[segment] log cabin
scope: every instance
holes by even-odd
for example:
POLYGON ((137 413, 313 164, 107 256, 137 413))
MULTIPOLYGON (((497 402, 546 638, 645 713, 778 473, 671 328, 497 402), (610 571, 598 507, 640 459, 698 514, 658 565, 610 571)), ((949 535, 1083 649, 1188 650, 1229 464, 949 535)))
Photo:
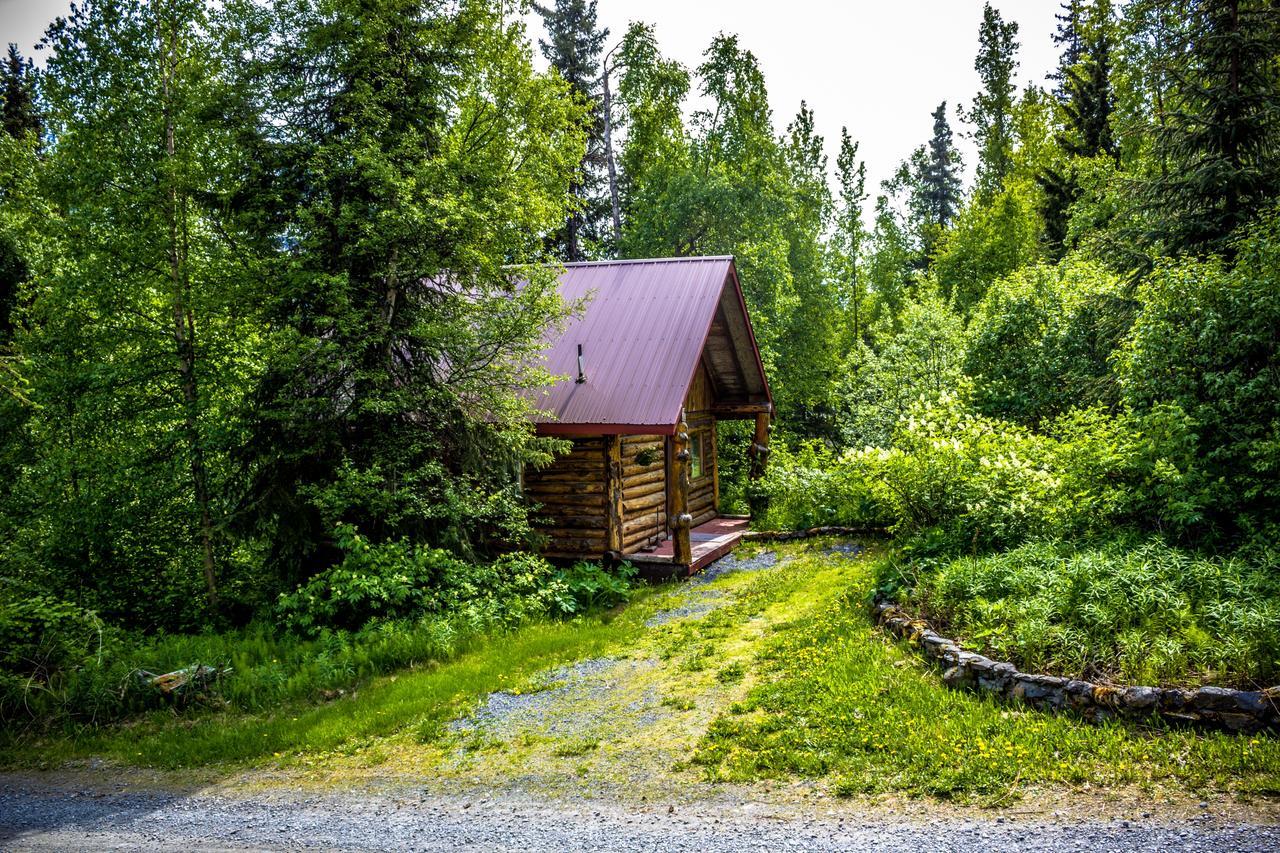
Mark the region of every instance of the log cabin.
POLYGON ((772 398, 732 256, 710 257, 570 263, 560 278, 561 296, 585 307, 561 332, 549 334, 544 353, 548 367, 560 380, 536 396, 538 433, 570 439, 573 447, 545 468, 523 472, 522 489, 534 506, 535 527, 546 537, 545 555, 562 559, 629 560, 651 577, 695 572, 735 546, 749 523, 745 517, 721 517, 717 421, 746 418, 755 422, 750 474, 759 477, 767 455, 772 398))

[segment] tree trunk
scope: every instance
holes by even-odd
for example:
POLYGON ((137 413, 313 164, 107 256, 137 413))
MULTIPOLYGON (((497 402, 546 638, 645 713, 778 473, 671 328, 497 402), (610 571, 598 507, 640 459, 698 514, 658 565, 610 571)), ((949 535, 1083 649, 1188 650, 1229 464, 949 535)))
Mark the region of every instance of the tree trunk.
POLYGON ((167 182, 166 216, 168 229, 168 256, 171 292, 172 333, 177 357, 183 408, 183 434, 188 447, 193 491, 200 517, 200 534, 204 578, 210 605, 215 608, 219 602, 214 565, 212 523, 206 470, 198 423, 199 401, 196 374, 195 321, 189 304, 190 284, 188 267, 189 245, 186 195, 179 191, 178 181, 172 170, 176 156, 176 130, 174 114, 174 77, 178 60, 176 23, 168 20, 169 31, 165 34, 166 46, 162 76, 166 164, 171 168, 165 177, 167 182))

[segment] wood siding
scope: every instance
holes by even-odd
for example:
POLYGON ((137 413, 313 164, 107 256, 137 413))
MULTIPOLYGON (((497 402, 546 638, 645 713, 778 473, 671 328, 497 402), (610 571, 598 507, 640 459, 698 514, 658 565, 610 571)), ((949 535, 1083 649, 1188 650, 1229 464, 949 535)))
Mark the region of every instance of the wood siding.
POLYGON ((664 436, 636 436, 622 436, 622 531, 623 553, 630 553, 661 541, 667 537, 666 456, 664 436))
POLYGON ((527 500, 541 505, 532 512, 536 529, 550 540, 544 552, 547 556, 598 559, 607 551, 606 473, 606 438, 597 436, 574 438, 571 453, 559 457, 548 467, 540 470, 526 469, 524 479, 524 492, 527 500))

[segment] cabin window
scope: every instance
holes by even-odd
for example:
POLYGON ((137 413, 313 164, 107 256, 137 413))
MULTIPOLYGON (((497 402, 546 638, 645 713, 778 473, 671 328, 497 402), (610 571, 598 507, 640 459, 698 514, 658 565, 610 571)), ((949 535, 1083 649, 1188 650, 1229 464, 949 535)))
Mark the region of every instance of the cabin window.
POLYGON ((705 463, 705 455, 707 448, 707 432, 701 430, 691 433, 690 440, 690 479, 698 479, 706 476, 705 463))

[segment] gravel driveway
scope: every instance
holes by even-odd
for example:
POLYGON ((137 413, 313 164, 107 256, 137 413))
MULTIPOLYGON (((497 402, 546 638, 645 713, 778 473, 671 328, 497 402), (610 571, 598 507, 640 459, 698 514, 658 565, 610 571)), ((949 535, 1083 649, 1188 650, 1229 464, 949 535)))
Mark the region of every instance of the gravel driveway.
POLYGON ((696 806, 541 803, 514 799, 447 799, 409 794, 304 796, 277 794, 232 799, 214 796, 54 790, 36 791, 0 786, 0 850, 114 850, 155 849, 193 851, 250 849, 564 851, 734 851, 773 850, 989 851, 1004 849, 1039 851, 1214 851, 1220 853, 1280 850, 1280 827, 1223 822, 1207 815, 1175 822, 1129 821, 1029 822, 985 813, 979 818, 921 818, 916 822, 828 812, 817 818, 794 810, 784 814, 763 805, 701 804, 696 806))

